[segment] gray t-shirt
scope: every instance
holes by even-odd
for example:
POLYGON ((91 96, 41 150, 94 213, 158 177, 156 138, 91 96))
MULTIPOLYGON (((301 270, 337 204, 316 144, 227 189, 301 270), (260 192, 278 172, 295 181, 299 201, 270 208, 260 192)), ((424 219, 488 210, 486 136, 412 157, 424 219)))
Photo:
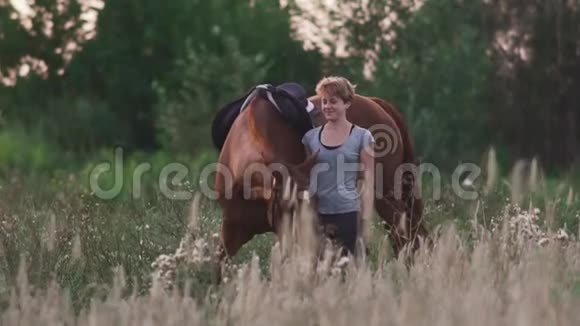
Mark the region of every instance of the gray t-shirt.
POLYGON ((353 125, 348 138, 342 145, 333 147, 322 145, 321 137, 322 126, 310 130, 302 137, 302 142, 311 153, 320 150, 317 161, 311 171, 309 188, 310 196, 318 196, 319 213, 326 214, 335 214, 359 211, 359 194, 357 188, 357 177, 361 170, 360 164, 360 153, 364 146, 370 143, 374 143, 374 138, 368 129, 353 125))

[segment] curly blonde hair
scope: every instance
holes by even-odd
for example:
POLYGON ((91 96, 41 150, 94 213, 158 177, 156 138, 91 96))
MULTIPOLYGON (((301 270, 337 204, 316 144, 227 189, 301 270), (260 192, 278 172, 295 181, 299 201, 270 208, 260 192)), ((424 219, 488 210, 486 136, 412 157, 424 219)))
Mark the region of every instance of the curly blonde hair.
POLYGON ((348 102, 352 101, 355 95, 355 90, 356 86, 352 84, 349 80, 343 77, 337 76, 329 76, 320 80, 316 86, 315 90, 318 95, 336 96, 342 99, 343 101, 348 102))

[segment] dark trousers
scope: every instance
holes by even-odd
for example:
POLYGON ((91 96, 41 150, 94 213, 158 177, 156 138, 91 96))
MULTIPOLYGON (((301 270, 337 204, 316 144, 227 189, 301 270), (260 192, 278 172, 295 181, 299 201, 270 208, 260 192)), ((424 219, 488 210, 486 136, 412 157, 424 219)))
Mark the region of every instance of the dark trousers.
POLYGON ((337 242, 342 248, 342 256, 349 254, 355 255, 355 248, 356 244, 358 220, 357 221, 358 211, 353 212, 335 214, 318 214, 320 223, 326 236, 334 242, 337 242))

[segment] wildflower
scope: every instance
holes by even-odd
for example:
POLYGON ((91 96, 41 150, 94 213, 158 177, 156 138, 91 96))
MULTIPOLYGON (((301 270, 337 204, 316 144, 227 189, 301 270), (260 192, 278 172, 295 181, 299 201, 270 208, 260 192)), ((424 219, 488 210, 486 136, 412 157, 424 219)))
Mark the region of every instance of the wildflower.
POLYGON ((337 266, 341 268, 347 265, 350 260, 349 257, 345 256, 343 257, 337 262, 337 266))
POLYGON ((570 238, 569 237, 566 231, 560 228, 556 235, 556 239, 562 241, 566 241, 570 238))
POLYGON ((550 239, 546 237, 543 238, 538 241, 538 245, 543 246, 547 245, 549 243, 550 239))

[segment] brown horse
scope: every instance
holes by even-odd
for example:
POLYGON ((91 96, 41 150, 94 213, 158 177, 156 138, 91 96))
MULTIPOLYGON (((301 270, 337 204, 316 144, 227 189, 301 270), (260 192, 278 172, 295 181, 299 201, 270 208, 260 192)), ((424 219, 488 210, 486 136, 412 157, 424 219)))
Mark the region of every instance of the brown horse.
MULTIPOLYGON (((227 256, 234 256, 243 245, 259 234, 273 232, 280 236, 281 218, 281 206, 276 204, 280 199, 279 195, 281 182, 275 182, 283 175, 274 173, 253 173, 248 171, 259 171, 256 167, 269 165, 273 161, 285 163, 291 176, 302 190, 307 188, 307 175, 314 162, 314 156, 307 158, 299 131, 292 127, 267 99, 259 96, 249 101, 243 111, 237 115, 227 132, 219 157, 215 185, 222 213, 220 263, 227 256)), ((422 219, 422 202, 417 193, 414 174, 407 172, 397 179, 397 170, 401 165, 417 163, 409 132, 401 116, 394 107, 382 99, 357 95, 347 113, 347 118, 353 123, 370 130, 377 142, 375 159, 376 169, 377 194, 375 208, 389 231, 394 252, 397 256, 405 245, 411 243, 413 250, 419 247, 418 236, 427 237, 427 231, 422 219), (401 190, 398 197, 397 189, 401 190)), ((313 116, 314 125, 324 124, 324 118, 320 113, 313 116)), ((314 96, 309 99, 316 107, 315 112, 319 112, 320 99, 314 96)))

